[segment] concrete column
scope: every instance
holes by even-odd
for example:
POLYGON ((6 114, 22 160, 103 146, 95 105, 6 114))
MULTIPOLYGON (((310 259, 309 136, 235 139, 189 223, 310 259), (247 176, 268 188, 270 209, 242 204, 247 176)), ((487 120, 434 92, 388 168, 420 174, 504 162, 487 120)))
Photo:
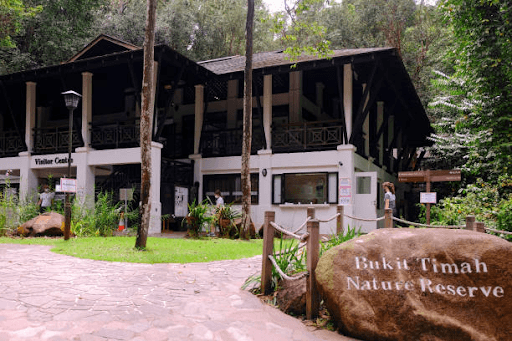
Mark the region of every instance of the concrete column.
POLYGON ((238 86, 238 80, 229 80, 227 86, 227 129, 233 129, 237 128, 237 118, 238 86))
POLYGON ((25 140, 29 153, 34 149, 33 133, 33 128, 35 128, 36 112, 36 82, 26 82, 26 109, 25 140))
POLYGON ((271 135, 272 113, 272 75, 264 75, 263 94, 263 123, 267 149, 271 151, 272 144, 271 135))
POLYGON ((352 124, 353 112, 353 79, 352 64, 344 64, 344 76, 343 83, 344 81, 343 87, 344 93, 343 98, 343 102, 345 117, 345 121, 347 132, 348 139, 350 139, 352 132, 352 128, 353 122, 352 124))
MULTIPOLYGON (((354 173, 355 169, 354 155, 356 151, 355 146, 351 145, 339 145, 337 149, 339 157, 338 164, 339 187, 347 186, 341 182, 348 179, 350 188, 350 203, 344 206, 344 213, 349 215, 353 215, 354 211, 354 202, 356 190, 355 177, 354 173)), ((346 232, 350 219, 343 219, 343 228, 346 232)), ((337 201, 341 204, 340 196, 337 201)), ((342 193, 338 193, 339 195, 342 193)))
POLYGON ((194 143, 194 154, 199 154, 199 149, 203 122, 204 112, 203 114, 204 106, 204 85, 195 85, 195 120, 194 143))
POLYGON ((261 213, 272 210, 272 177, 273 173, 272 168, 272 154, 271 150, 259 150, 258 153, 259 163, 258 161, 259 169, 259 201, 258 208, 259 216, 261 216, 261 213))
POLYGON ((19 154, 21 160, 20 165, 20 199, 22 202, 29 201, 37 201, 38 198, 36 194, 37 194, 38 179, 35 173, 30 166, 31 161, 31 157, 29 152, 23 152, 19 154))
POLYGON ((301 102, 302 92, 302 71, 294 71, 289 73, 289 78, 290 76, 289 82, 290 86, 289 95, 289 122, 292 123, 301 122, 302 117, 301 112, 302 106, 301 102))
POLYGON ((77 194, 77 198, 82 206, 86 207, 88 209, 92 209, 94 206, 95 198, 95 194, 94 190, 95 186, 95 178, 94 167, 88 166, 88 155, 87 148, 82 149, 77 149, 75 153, 72 154, 73 162, 76 166, 77 194))
POLYGON ((82 136, 84 143, 84 147, 88 148, 91 142, 90 125, 89 125, 92 121, 92 78, 93 74, 89 72, 83 72, 82 75, 82 136))
POLYGON ((151 204, 150 220, 150 224, 148 234, 161 233, 161 203, 160 199, 161 169, 161 152, 163 145, 157 142, 151 142, 151 180, 150 196, 149 200, 151 204))

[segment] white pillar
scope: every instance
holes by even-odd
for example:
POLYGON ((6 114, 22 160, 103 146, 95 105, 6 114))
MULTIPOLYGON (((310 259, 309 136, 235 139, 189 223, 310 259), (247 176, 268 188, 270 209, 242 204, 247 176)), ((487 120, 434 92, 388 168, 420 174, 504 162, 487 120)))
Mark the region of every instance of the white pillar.
POLYGON ((92 121, 92 78, 93 74, 89 72, 83 72, 82 75, 82 136, 85 148, 89 148, 91 140, 90 127, 89 125, 92 121))
POLYGON ((26 82, 26 108, 25 141, 29 152, 31 152, 34 146, 33 139, 33 128, 35 127, 36 111, 36 82, 26 82))
MULTIPOLYGON (((354 174, 355 170, 354 153, 355 155, 356 150, 355 146, 347 144, 345 145, 339 145, 337 148, 339 157, 338 164, 339 187, 343 187, 346 186, 341 183, 342 180, 349 179, 349 185, 351 186, 350 201, 349 205, 344 206, 344 214, 353 215, 354 211, 354 203, 356 191, 355 176, 354 174)), ((349 219, 344 219, 344 230, 347 231, 349 219)), ((340 203, 341 198, 340 193, 337 194, 339 195, 338 202, 340 203)))
POLYGON ((258 207, 259 215, 259 219, 255 219, 258 221, 263 221, 263 215, 265 211, 269 211, 273 210, 272 207, 272 154, 271 150, 258 150, 259 163, 259 202, 258 207))
POLYGON ((149 200, 151 204, 150 221, 149 229, 147 234, 161 233, 162 222, 161 221, 161 203, 160 198, 161 176, 161 152, 163 145, 157 142, 151 142, 151 179, 150 196, 149 200))
POLYGON ((199 154, 200 141, 203 122, 204 98, 204 85, 195 85, 195 120, 194 143, 194 154, 199 154))
POLYGON ((32 170, 30 165, 31 161, 31 157, 29 152, 20 152, 19 156, 21 160, 20 164, 20 199, 22 202, 29 201, 35 201, 39 198, 36 196, 37 192, 38 180, 36 175, 34 171, 32 170))
POLYGON ((301 108, 302 85, 302 71, 294 71, 289 73, 289 82, 290 86, 289 95, 289 122, 292 123, 301 122, 302 117, 301 112, 302 106, 301 108))
POLYGON ((86 208, 91 209, 94 207, 95 198, 95 194, 94 190, 95 186, 95 180, 94 167, 88 166, 88 156, 87 147, 82 149, 77 149, 75 153, 72 154, 73 160, 73 164, 76 164, 77 195, 77 199, 79 200, 80 204, 86 208))
POLYGON ((237 128, 237 118, 238 86, 238 80, 228 80, 227 85, 227 129, 233 129, 237 128))
POLYGON ((271 134, 272 114, 272 75, 264 75, 263 94, 263 122, 266 144, 268 150, 271 150, 272 144, 271 134))
POLYGON ((198 199, 197 202, 201 202, 203 199, 203 192, 202 171, 202 162, 203 160, 201 155, 199 154, 195 154, 190 156, 190 159, 194 160, 194 168, 193 172, 194 172, 193 178, 194 183, 197 182, 199 183, 198 192, 197 197, 198 195, 198 199))
POLYGON ((352 64, 344 64, 344 77, 343 81, 344 81, 343 87, 344 93, 343 103, 345 116, 345 122, 347 131, 347 135, 348 139, 350 139, 352 132, 353 105, 353 79, 352 64))

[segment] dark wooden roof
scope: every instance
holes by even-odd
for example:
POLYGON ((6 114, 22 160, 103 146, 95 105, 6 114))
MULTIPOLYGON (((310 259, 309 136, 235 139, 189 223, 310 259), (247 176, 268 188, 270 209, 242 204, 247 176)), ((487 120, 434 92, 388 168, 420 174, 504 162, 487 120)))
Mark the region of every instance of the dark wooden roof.
MULTIPOLYGON (((390 52, 395 50, 392 48, 362 48, 358 49, 354 49, 334 50, 332 55, 327 58, 307 55, 300 56, 297 61, 289 61, 287 55, 282 51, 277 51, 257 53, 253 55, 253 70, 286 66, 288 67, 296 64, 298 65, 306 62, 325 61, 331 59, 336 59, 341 57, 350 58, 368 55, 377 52, 390 52)), ((243 72, 245 67, 245 56, 236 55, 238 56, 233 56, 198 62, 198 64, 215 73, 218 75, 224 75, 239 72, 243 72)))
POLYGON ((123 41, 113 37, 104 34, 100 34, 97 38, 88 44, 80 51, 67 61, 64 63, 69 63, 81 59, 86 59, 88 58, 102 56, 118 52, 138 50, 141 47, 123 41))

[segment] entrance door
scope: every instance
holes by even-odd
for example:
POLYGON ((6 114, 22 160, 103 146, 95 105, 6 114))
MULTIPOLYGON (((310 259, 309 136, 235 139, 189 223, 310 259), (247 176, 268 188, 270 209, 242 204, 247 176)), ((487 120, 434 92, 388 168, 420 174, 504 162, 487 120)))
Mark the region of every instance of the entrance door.
MULTIPOLYGON (((356 186, 354 202, 354 216, 358 218, 367 219, 377 219, 377 172, 355 172, 355 182, 356 186)), ((373 221, 368 222, 366 221, 353 220, 351 225, 355 226, 357 228, 361 227, 361 232, 369 232, 377 228, 377 222, 373 221)))

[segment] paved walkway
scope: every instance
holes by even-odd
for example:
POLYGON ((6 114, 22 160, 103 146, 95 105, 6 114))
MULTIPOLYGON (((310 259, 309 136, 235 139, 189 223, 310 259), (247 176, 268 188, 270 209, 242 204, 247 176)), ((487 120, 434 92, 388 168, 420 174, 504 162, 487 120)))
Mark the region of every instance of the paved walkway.
POLYGON ((336 333, 305 326, 302 322, 260 302, 258 298, 246 291, 240 290, 240 286, 248 276, 259 271, 261 266, 261 256, 242 260, 187 264, 144 264, 116 263, 81 259, 55 254, 49 251, 49 247, 0 244, 0 341, 23 340, 79 340, 83 341, 106 340, 219 340, 223 341, 276 340, 352 340, 336 333))

